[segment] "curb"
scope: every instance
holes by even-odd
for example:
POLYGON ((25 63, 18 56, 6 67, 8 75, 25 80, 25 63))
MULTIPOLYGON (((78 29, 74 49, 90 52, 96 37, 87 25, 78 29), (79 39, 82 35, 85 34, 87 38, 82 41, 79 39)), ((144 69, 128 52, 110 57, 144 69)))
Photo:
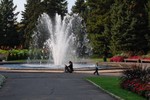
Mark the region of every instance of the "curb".
POLYGON ((6 78, 2 75, 0 73, 0 88, 2 88, 2 86, 6 78))
POLYGON ((95 83, 90 80, 86 79, 86 80, 94 85, 102 90, 110 95, 118 100, 125 100, 120 97, 116 95, 115 95, 112 93, 104 89, 95 83))

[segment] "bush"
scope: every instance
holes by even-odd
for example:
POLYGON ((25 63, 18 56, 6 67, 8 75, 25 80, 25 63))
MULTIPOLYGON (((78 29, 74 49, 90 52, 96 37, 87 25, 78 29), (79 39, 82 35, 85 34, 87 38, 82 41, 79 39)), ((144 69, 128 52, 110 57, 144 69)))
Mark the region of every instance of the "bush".
POLYGON ((121 87, 125 89, 127 89, 138 94, 143 96, 147 98, 149 98, 150 94, 150 68, 146 67, 138 66, 134 66, 130 69, 126 70, 123 72, 123 76, 121 78, 121 87))
POLYGON ((19 50, 13 49, 14 50, 10 50, 8 51, 9 55, 8 53, 8 59, 6 60, 18 60, 27 59, 28 55, 28 50, 26 49, 19 50))
POLYGON ((0 61, 5 60, 7 60, 8 52, 9 51, 3 50, 0 49, 0 61))
POLYGON ((109 61, 114 62, 123 62, 124 61, 124 57, 122 56, 115 56, 109 59, 111 60, 109 61))

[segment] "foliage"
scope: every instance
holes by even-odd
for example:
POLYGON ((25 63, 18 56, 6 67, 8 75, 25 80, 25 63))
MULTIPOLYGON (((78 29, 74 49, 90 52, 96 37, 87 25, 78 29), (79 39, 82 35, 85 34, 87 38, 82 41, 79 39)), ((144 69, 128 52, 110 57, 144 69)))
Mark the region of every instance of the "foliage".
MULTIPOLYGON (((106 54, 110 52, 114 55, 118 54, 118 52, 131 51, 136 52, 141 51, 148 52, 150 45, 150 5, 150 0, 122 0, 124 1, 116 0, 76 0, 75 4, 72 9, 72 13, 79 13, 79 15, 83 17, 86 24, 87 30, 89 34, 88 38, 89 38, 92 46, 94 54, 101 56, 106 54)), ((22 13, 23 17, 22 22, 18 24, 16 20, 18 13, 14 13, 17 6, 14 7, 13 0, 1 0, 0 3, 0 45, 9 46, 14 47, 12 46, 23 44, 25 48, 28 48, 31 43, 33 32, 36 28, 37 20, 42 13, 45 12, 49 14, 51 18, 54 18, 56 13, 60 14, 63 18, 67 12, 67 4, 68 4, 66 0, 27 0, 27 4, 25 4, 25 11, 22 13), (22 28, 20 31, 20 27, 22 28)))
POLYGON ((44 14, 44 12, 49 14, 51 18, 54 18, 56 13, 60 14, 62 17, 63 19, 63 17, 67 12, 67 4, 66 0, 42 0, 44 1, 38 0, 27 0, 27 4, 25 6, 25 10, 22 15, 23 15, 22 24, 24 24, 24 26, 22 30, 24 30, 24 38, 25 40, 24 45, 27 49, 31 43, 32 39, 32 34, 33 36, 35 29, 36 31, 36 27, 37 21, 39 17, 43 12, 44 14))
POLYGON ((125 89, 129 90, 138 94, 147 97, 145 98, 149 98, 150 94, 150 68, 148 67, 136 66, 134 66, 130 69, 126 70, 123 72, 123 76, 121 78, 121 87, 125 89))
POLYGON ((78 0, 74 3, 76 4, 72 7, 72 13, 76 13, 78 14, 83 18, 84 18, 85 23, 87 20, 87 16, 88 18, 87 13, 88 11, 87 6, 85 2, 87 0, 78 0))
POLYGON ((111 32, 110 47, 111 51, 113 54, 117 54, 117 51, 138 51, 142 50, 146 51, 147 49, 147 41, 145 37, 145 36, 147 33, 147 17, 143 15, 147 14, 146 13, 144 10, 146 9, 143 7, 145 4, 144 2, 134 1, 135 0, 130 1, 130 2, 126 0, 122 1, 118 0, 115 0, 115 3, 111 6, 112 10, 109 12, 111 13, 110 17, 111 22, 109 27, 111 27, 110 32, 111 32), (135 6, 139 6, 143 11, 144 12, 137 12, 137 9, 139 9, 135 6), (142 17, 140 15, 141 13, 142 17), (142 19, 145 18, 145 20, 142 19), (136 43, 133 42, 137 41, 136 42, 136 43), (140 28, 138 27, 141 26, 140 28), (140 6, 139 4, 140 2, 140 6), (139 46, 140 44, 140 48, 139 46), (143 27, 144 26, 146 27, 143 27))
POLYGON ((3 46, 8 46, 12 47, 16 45, 19 45, 20 44, 19 40, 20 42, 20 37, 19 39, 20 36, 16 29, 17 23, 16 19, 18 18, 16 16, 20 13, 16 12, 18 13, 14 13, 14 12, 17 7, 18 6, 14 6, 13 1, 14 0, 1 0, 0 3, 0 46, 5 45, 3 46))
POLYGON ((72 11, 73 13, 77 13, 82 14, 80 13, 84 12, 85 8, 84 4, 85 6, 85 0, 78 0, 74 3, 76 4, 72 7, 72 11))
POLYGON ((27 0, 27 4, 25 4, 25 10, 22 14, 23 17, 22 22, 23 26, 22 29, 24 33, 24 45, 27 49, 29 45, 31 40, 32 40, 32 37, 35 26, 38 18, 42 12, 43 10, 40 5, 41 1, 42 0, 35 0, 37 1, 33 0, 27 0))
POLYGON ((148 23, 150 19, 149 15, 149 1, 147 0, 139 1, 141 0, 129 0, 131 1, 125 0, 122 1, 118 0, 96 0, 98 1, 90 0, 77 0, 75 4, 75 6, 73 6, 72 11, 75 13, 79 13, 84 19, 86 23, 87 29, 88 34, 89 32, 89 37, 91 44, 92 45, 94 54, 101 55, 105 54, 103 53, 105 52, 109 52, 109 51, 114 55, 118 54, 118 52, 125 52, 132 51, 134 52, 143 51, 146 53, 148 50, 150 42, 149 39, 149 24, 148 23))
POLYGON ((1 57, 4 56, 3 58, 0 58, 2 60, 6 60, 10 61, 15 60, 26 60, 29 56, 30 58, 31 59, 48 59, 49 54, 48 56, 47 52, 42 51, 44 50, 38 49, 31 50, 23 49, 13 49, 11 50, 0 50, 0 53, 1 57))
POLYGON ((109 38, 109 33, 107 34, 104 33, 104 29, 105 25, 109 23, 109 13, 111 5, 114 2, 111 0, 96 0, 98 1, 91 0, 87 0, 86 5, 87 3, 88 10, 88 14, 86 15, 91 17, 87 17, 87 22, 86 20, 87 27, 87 31, 89 34, 89 39, 91 40, 91 44, 93 48, 93 52, 100 55, 100 54, 102 55, 105 53, 103 52, 108 52, 109 48, 108 49, 109 40, 108 42, 109 38))
POLYGON ((102 76, 98 77, 91 77, 87 79, 93 82, 104 89, 105 90, 115 95, 116 95, 125 100, 144 100, 146 99, 142 97, 137 95, 136 94, 131 92, 127 90, 122 89, 120 86, 120 81, 118 77, 105 76, 102 76))
POLYGON ((49 57, 49 56, 48 52, 45 51, 41 49, 38 49, 34 48, 36 49, 29 50, 29 55, 30 59, 35 59, 33 60, 42 59, 48 59, 49 57))
POLYGON ((124 57, 122 56, 112 56, 114 57, 110 58, 110 62, 123 62, 124 61, 124 57))
POLYGON ((0 57, 1 55, 0 59, 3 60, 17 60, 22 59, 20 60, 26 59, 27 59, 27 58, 29 55, 29 51, 26 49, 16 49, 8 50, 4 50, 0 49, 0 57))
POLYGON ((20 60, 27 59, 28 55, 28 50, 26 49, 19 50, 13 49, 14 50, 9 50, 8 52, 8 56, 6 60, 9 60, 7 61, 12 60, 20 60))
POLYGON ((57 13, 62 16, 62 19, 64 17, 67 12, 67 4, 68 4, 66 0, 43 0, 41 3, 43 10, 44 8, 44 12, 45 12, 52 18, 54 18, 56 13, 57 13))

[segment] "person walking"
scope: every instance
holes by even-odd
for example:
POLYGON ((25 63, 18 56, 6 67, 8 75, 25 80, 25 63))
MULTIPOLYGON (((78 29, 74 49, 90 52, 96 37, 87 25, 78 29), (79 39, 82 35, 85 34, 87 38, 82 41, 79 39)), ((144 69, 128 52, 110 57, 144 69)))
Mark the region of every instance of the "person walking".
POLYGON ((99 75, 98 69, 99 65, 98 67, 98 61, 95 66, 95 72, 92 74, 96 75, 95 74, 99 75))

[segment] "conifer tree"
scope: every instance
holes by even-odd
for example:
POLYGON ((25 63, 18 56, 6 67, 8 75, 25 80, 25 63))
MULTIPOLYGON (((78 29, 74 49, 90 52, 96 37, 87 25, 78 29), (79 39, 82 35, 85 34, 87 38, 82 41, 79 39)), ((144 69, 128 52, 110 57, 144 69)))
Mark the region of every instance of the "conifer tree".
POLYGON ((28 48, 31 42, 32 38, 32 36, 36 28, 37 21, 41 14, 45 12, 45 13, 50 14, 48 15, 52 18, 54 18, 56 13, 57 13, 63 17, 67 12, 67 4, 66 0, 41 0, 43 1, 39 0, 27 0, 27 4, 25 6, 25 10, 22 15, 23 15, 22 24, 24 24, 23 31, 24 29, 24 37, 25 45, 24 43, 25 47, 27 47, 28 48))
POLYGON ((78 0, 74 3, 76 4, 73 6, 71 10, 72 10, 72 13, 76 13, 80 15, 84 20, 86 23, 87 17, 87 13, 88 11, 87 6, 85 1, 87 0, 78 0))
POLYGON ((42 5, 44 9, 44 13, 45 12, 52 18, 54 18, 56 13, 57 13, 62 16, 63 19, 63 15, 64 17, 67 12, 68 12, 67 9, 67 4, 68 4, 66 0, 43 0, 42 5))
POLYGON ((135 51, 137 52, 141 50, 147 50, 147 41, 145 37, 147 29, 147 21, 146 21, 147 19, 145 15, 144 3, 140 3, 137 1, 131 0, 133 1, 123 0, 125 1, 115 0, 115 2, 112 7, 111 14, 111 21, 110 28, 111 26, 110 33, 111 31, 110 47, 111 51, 113 54, 117 54, 119 50, 120 51, 135 51), (140 10, 142 11, 137 11, 138 9, 138 7, 140 7, 140 10), (137 5, 141 5, 140 6, 136 7, 137 5), (142 14, 142 18, 141 16, 142 14))
POLYGON ((43 9, 40 4, 41 2, 41 0, 27 0, 27 4, 25 4, 25 10, 22 14, 23 17, 22 22, 22 23, 24 26, 22 30, 24 30, 24 45, 27 49, 28 48, 32 39, 33 32, 36 26, 35 26, 37 22, 38 17, 43 13, 43 9))
POLYGON ((106 41, 110 38, 105 34, 102 33, 104 33, 104 29, 105 25, 109 23, 109 13, 111 5, 113 2, 113 0, 87 0, 86 4, 87 6, 88 12, 87 16, 88 16, 86 24, 87 26, 87 31, 89 34, 89 38, 90 38, 94 53, 97 54, 103 54, 108 51, 108 42, 110 41, 106 41))
POLYGON ((19 12, 15 13, 14 12, 17 6, 14 6, 13 1, 14 0, 1 0, 0 5, 0 32, 1 30, 0 35, 0 45, 8 46, 12 47, 18 45, 19 45, 19 34, 16 30, 17 20, 16 22, 17 17, 15 17, 19 14, 17 13, 19 12))

